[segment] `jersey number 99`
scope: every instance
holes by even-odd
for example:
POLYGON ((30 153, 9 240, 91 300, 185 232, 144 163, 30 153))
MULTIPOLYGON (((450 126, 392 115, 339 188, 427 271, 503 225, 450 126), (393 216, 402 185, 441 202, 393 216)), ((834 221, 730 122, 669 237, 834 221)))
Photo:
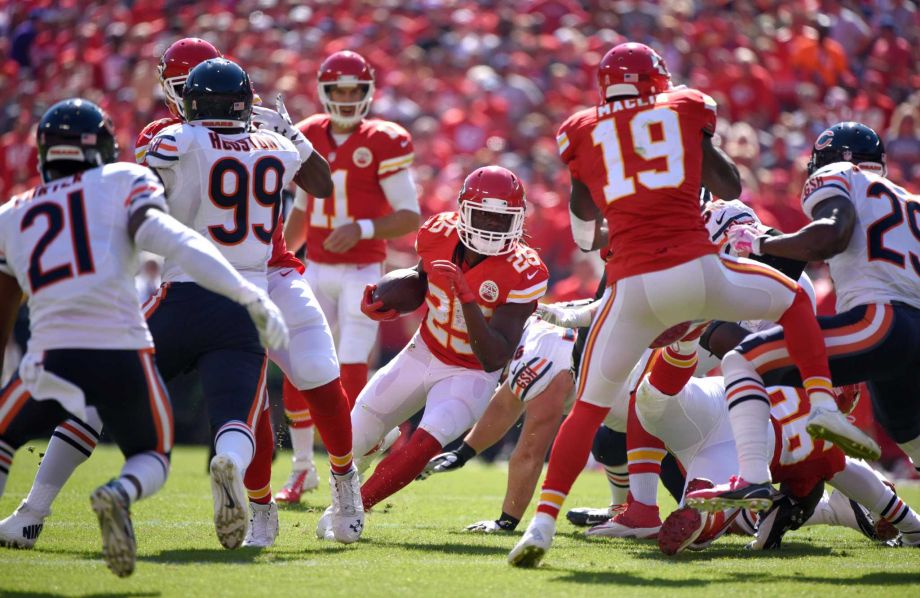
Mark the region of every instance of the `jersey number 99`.
POLYGON ((223 158, 214 163, 210 173, 208 194, 213 204, 219 208, 233 211, 233 227, 228 229, 225 225, 209 226, 208 230, 212 238, 218 243, 224 245, 235 245, 244 241, 251 230, 258 240, 266 245, 270 243, 280 215, 282 183, 285 168, 281 161, 273 156, 265 156, 256 161, 252 169, 252 175, 243 163, 232 157, 223 158), (258 206, 272 209, 269 223, 250 225, 250 186, 252 196, 258 206), (236 181, 228 190, 228 179, 236 181))

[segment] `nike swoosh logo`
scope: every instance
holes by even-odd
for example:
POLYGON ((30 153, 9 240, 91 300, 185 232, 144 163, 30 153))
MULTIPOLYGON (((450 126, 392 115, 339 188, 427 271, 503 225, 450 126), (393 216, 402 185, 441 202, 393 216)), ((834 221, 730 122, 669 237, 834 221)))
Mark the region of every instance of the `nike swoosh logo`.
POLYGON ((409 143, 409 141, 407 140, 402 142, 401 142, 400 146, 403 147, 407 147, 409 143))
POLYGON ((282 278, 283 277, 286 277, 292 273, 294 271, 292 270, 287 270, 281 273, 282 278))
POLYGON ((229 490, 225 484, 222 484, 222 487, 225 493, 226 498, 226 502, 225 506, 229 509, 234 509, 236 505, 229 490))
POLYGON ((531 274, 527 275, 526 279, 530 280, 534 278, 536 276, 537 272, 532 272, 531 274))
POLYGON ((717 224, 720 225, 721 225, 725 217, 725 213, 723 212, 715 219, 717 224))

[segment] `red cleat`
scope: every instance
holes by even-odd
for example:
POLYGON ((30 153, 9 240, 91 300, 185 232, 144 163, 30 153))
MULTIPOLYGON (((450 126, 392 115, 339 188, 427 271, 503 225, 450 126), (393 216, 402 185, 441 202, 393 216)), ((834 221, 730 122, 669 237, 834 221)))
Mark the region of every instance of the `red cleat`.
POLYGON ((297 471, 293 471, 284 486, 275 496, 275 501, 280 503, 295 504, 299 503, 304 493, 313 491, 318 487, 319 483, 318 473, 314 466, 308 469, 297 471))
POLYGON ((618 505, 615 509, 613 518, 606 522, 592 527, 584 533, 588 536, 649 539, 656 537, 661 527, 661 522, 657 505, 652 506, 633 500, 625 505, 618 505))
POLYGON ((732 476, 728 483, 687 493, 685 502, 688 506, 705 511, 713 512, 735 508, 748 509, 756 511, 769 509, 777 493, 770 483, 753 484, 737 476, 732 476))

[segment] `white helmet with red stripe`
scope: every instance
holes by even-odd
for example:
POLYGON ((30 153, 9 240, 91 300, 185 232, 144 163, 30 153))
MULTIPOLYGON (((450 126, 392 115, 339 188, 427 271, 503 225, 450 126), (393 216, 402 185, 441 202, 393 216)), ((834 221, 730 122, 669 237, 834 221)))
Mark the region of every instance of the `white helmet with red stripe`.
POLYGON ((362 56, 355 52, 346 50, 331 54, 321 65, 318 72, 318 95, 321 103, 333 122, 342 126, 352 126, 360 122, 369 112, 375 89, 375 77, 373 69, 362 56), (358 85, 364 93, 358 102, 339 102, 331 100, 330 93, 335 87, 352 88, 358 85), (343 113, 343 109, 349 113, 343 113))

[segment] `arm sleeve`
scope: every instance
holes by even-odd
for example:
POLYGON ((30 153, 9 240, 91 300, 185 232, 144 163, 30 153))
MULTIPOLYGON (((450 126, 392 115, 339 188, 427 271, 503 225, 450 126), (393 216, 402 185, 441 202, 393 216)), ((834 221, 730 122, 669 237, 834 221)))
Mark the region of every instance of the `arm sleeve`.
POLYGON ((202 287, 241 303, 245 302, 250 286, 210 242, 169 215, 159 210, 150 210, 135 235, 135 243, 137 248, 155 253, 174 261, 202 287))
POLYGON ((389 202, 394 211, 403 210, 408 210, 415 213, 420 213, 417 191, 412 175, 408 169, 403 169, 380 181, 380 185, 388 202, 389 202))

